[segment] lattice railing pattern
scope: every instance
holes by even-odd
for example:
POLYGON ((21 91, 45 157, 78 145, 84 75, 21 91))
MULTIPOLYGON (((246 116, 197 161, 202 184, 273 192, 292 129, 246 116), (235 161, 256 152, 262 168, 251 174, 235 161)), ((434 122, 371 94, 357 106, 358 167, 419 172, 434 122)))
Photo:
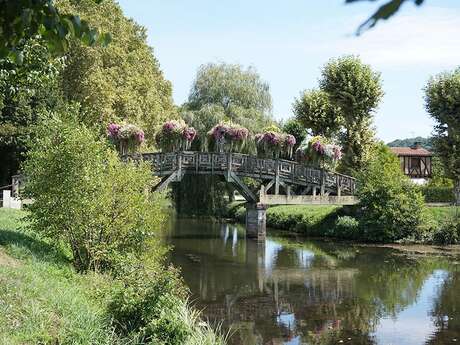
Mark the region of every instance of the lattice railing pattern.
MULTIPOLYGON (((162 153, 146 153, 142 154, 142 159, 151 163, 153 173, 157 176, 167 176, 179 170, 185 173, 210 174, 223 174, 227 172, 232 172, 241 177, 250 177, 263 180, 272 179, 278 177, 281 182, 291 185, 308 186, 317 186, 336 193, 339 188, 342 194, 354 195, 356 188, 356 180, 352 177, 334 172, 312 167, 308 167, 297 162, 279 159, 267 159, 249 155, 237 153, 222 153, 182 151, 184 152, 162 153)), ((140 158, 140 156, 130 156, 133 158, 140 158)))

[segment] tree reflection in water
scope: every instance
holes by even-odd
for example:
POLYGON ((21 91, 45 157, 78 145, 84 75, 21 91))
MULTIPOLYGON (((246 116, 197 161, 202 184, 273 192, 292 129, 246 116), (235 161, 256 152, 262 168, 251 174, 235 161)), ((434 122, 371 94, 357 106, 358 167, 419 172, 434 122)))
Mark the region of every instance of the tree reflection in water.
POLYGON ((234 330, 230 344, 336 344, 341 341, 352 344, 377 344, 386 341, 395 341, 399 344, 424 344, 413 340, 419 338, 409 336, 399 339, 398 334, 404 335, 419 332, 426 344, 444 344, 460 337, 460 303, 457 297, 460 286, 460 275, 452 261, 445 257, 409 254, 393 249, 320 242, 291 240, 269 236, 264 243, 246 239, 243 228, 237 225, 212 223, 200 221, 181 220, 174 223, 170 243, 175 247, 171 254, 171 261, 182 268, 182 275, 195 297, 198 308, 203 309, 204 316, 216 322, 223 321, 225 328, 234 330), (409 329, 418 323, 425 329, 409 329), (420 293, 429 290, 430 294, 420 293), (389 328, 397 330, 391 333, 389 328))

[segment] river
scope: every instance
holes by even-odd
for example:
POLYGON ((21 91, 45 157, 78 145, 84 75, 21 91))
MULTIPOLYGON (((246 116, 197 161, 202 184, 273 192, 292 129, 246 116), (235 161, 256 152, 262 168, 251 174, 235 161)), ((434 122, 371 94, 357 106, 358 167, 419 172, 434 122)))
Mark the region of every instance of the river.
POLYGON ((411 345, 460 343, 460 256, 443 252, 428 253, 415 251, 414 247, 393 248, 310 240, 292 237, 283 237, 277 232, 268 229, 268 238, 263 242, 245 239, 244 227, 234 224, 182 219, 173 221, 168 239, 173 248, 170 255, 172 263, 181 269, 182 276, 191 290, 194 303, 213 324, 220 323, 223 331, 230 332, 229 344, 253 345, 347 344, 411 345))

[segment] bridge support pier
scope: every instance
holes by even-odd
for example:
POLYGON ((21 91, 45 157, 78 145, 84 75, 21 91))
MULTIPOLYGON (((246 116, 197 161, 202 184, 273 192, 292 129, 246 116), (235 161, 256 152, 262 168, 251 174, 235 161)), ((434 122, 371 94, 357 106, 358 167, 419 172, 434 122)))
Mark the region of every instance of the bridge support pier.
POLYGON ((252 238, 259 240, 264 240, 266 235, 266 214, 267 206, 259 203, 255 204, 248 203, 246 206, 246 233, 247 237, 252 238))

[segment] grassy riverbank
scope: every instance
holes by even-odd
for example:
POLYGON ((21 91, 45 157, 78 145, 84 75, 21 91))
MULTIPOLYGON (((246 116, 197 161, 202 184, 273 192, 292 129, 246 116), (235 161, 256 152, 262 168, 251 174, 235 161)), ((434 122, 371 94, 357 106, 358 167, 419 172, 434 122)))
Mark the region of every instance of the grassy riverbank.
MULTIPOLYGON (((354 239, 353 232, 358 225, 354 220, 356 213, 356 208, 351 206, 315 205, 287 205, 285 206, 276 206, 270 207, 267 211, 267 226, 273 228, 295 232, 309 236, 332 237, 354 239)), ((425 227, 425 231, 435 231, 441 227, 446 221, 452 218, 456 215, 456 209, 453 205, 449 207, 427 207, 425 217, 427 223, 425 227)), ((232 203, 227 210, 227 216, 241 222, 245 222, 245 212, 244 203, 232 203)))
MULTIPOLYGON (((65 250, 58 250, 45 241, 33 234, 21 229, 25 212, 19 211, 0 209, 0 344, 133 344, 138 343, 132 338, 119 336, 114 332, 115 328, 108 310, 109 292, 114 282, 109 276, 95 273, 80 274, 76 273, 65 250)), ((185 324, 190 333, 186 344, 221 344, 220 339, 205 325, 201 326, 196 313, 188 309, 185 304, 180 313, 171 319, 185 324)), ((170 344, 170 342, 155 342, 155 344, 170 344)), ((171 329, 177 326, 170 324, 171 329)))

